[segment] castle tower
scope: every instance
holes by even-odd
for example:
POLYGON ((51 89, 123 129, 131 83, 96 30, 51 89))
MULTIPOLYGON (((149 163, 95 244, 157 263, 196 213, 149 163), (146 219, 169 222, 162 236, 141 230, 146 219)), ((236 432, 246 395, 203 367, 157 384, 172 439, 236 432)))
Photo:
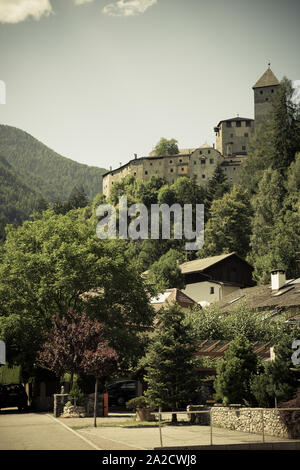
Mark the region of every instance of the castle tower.
POLYGON ((264 123, 270 110, 273 97, 276 89, 280 84, 278 80, 270 68, 270 63, 266 71, 256 83, 253 87, 254 93, 254 109, 255 125, 264 123))

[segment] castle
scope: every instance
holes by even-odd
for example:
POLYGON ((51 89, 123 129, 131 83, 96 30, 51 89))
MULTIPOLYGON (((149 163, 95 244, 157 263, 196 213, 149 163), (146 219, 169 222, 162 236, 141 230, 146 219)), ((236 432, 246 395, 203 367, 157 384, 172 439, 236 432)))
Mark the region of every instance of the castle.
POLYGON ((203 187, 211 177, 219 163, 229 183, 237 183, 239 179, 240 168, 247 155, 249 139, 253 134, 256 126, 264 122, 269 112, 276 87, 280 84, 270 67, 270 63, 268 68, 252 88, 254 92, 254 118, 236 117, 220 121, 214 129, 216 136, 216 143, 212 147, 206 144, 194 149, 181 149, 177 155, 165 155, 157 156, 152 153, 148 156, 139 158, 135 154, 132 160, 116 169, 111 169, 103 175, 103 194, 108 196, 113 185, 122 180, 126 175, 131 175, 140 180, 147 181, 154 175, 163 177, 168 184, 172 184, 180 176, 186 176, 193 177, 197 183, 203 187))

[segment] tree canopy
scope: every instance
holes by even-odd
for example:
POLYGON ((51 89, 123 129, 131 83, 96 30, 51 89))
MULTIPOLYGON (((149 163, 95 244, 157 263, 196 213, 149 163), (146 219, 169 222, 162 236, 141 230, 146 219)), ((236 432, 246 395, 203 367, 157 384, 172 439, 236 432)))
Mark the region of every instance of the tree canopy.
POLYGON ((155 145, 154 150, 155 155, 159 156, 164 155, 171 155, 178 154, 179 152, 178 146, 177 144, 177 140, 173 138, 171 139, 167 139, 162 137, 159 142, 155 145))

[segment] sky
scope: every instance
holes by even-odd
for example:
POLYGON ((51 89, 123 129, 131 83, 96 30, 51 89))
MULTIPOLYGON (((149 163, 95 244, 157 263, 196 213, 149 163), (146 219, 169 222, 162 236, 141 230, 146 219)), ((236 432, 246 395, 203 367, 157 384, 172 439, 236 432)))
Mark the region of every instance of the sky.
POLYGON ((63 0, 0 0, 0 85, 5 83, 6 95, 5 104, 0 104, 0 123, 17 127, 24 130, 60 154, 79 162, 108 169, 125 163, 136 154, 140 157, 148 155, 161 137, 177 139, 180 148, 194 148, 215 142, 214 126, 221 120, 237 116, 254 118, 253 92, 252 87, 271 63, 271 68, 279 80, 286 76, 292 80, 300 80, 299 48, 300 44, 300 0, 63 0))

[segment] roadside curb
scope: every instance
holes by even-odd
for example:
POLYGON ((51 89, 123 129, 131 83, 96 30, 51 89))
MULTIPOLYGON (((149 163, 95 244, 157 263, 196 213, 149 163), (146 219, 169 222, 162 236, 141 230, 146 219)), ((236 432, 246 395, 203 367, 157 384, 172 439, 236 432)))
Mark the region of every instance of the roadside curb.
POLYGON ((59 420, 53 416, 47 413, 47 416, 64 427, 71 432, 84 441, 96 450, 103 450, 94 444, 94 443, 87 439, 71 428, 64 423, 63 423, 59 420))

